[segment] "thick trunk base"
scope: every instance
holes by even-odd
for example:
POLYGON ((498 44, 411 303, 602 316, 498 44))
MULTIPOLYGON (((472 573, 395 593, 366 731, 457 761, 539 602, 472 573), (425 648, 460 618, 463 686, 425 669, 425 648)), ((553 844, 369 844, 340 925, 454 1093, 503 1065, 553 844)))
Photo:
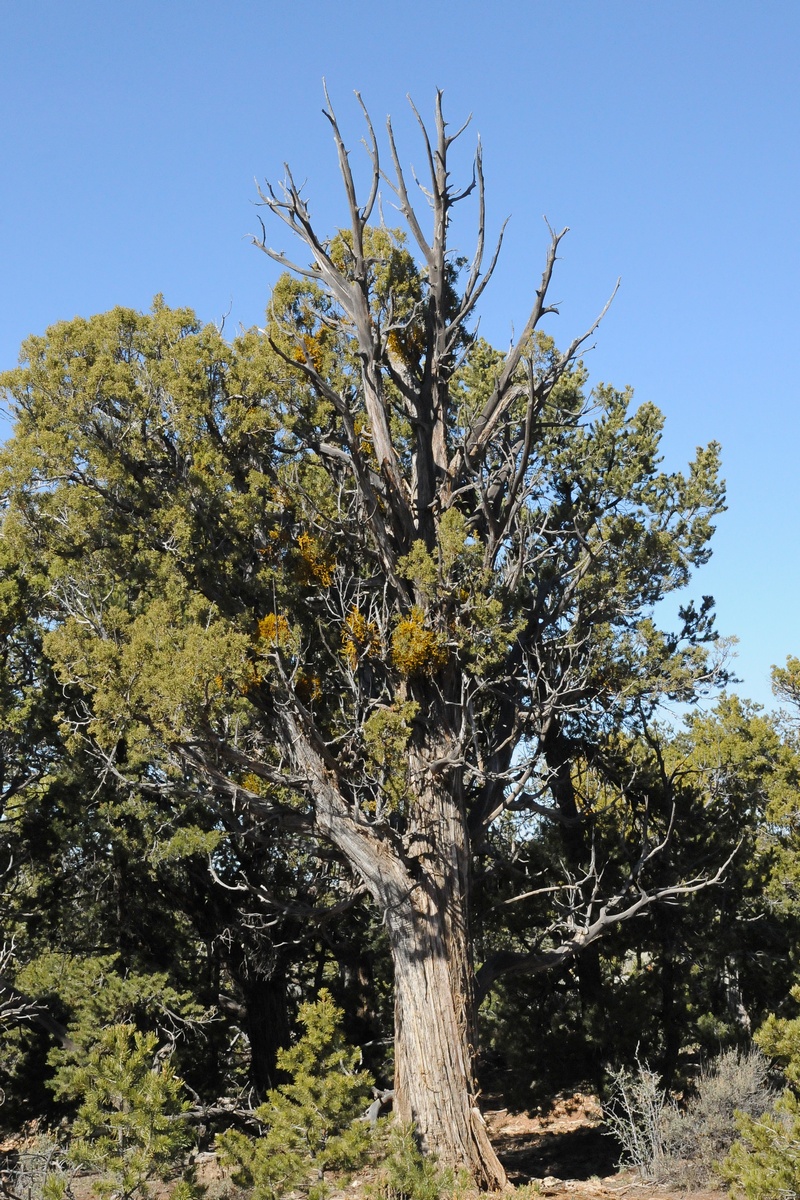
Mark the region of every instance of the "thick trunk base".
POLYGON ((472 1071, 472 1002, 466 961, 457 955, 451 942, 445 955, 445 940, 434 910, 416 911, 392 939, 395 968, 395 1112, 401 1121, 413 1124, 424 1151, 435 1154, 440 1162, 459 1171, 466 1171, 480 1189, 498 1190, 507 1186, 506 1176, 492 1146, 475 1098, 472 1071))

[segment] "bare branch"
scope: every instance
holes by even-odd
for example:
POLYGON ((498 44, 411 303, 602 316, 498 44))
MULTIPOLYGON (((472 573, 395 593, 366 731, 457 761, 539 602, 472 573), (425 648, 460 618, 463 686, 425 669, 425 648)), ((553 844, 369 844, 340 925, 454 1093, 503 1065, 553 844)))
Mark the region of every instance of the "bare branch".
POLYGON ((697 892, 720 883, 741 845, 741 841, 715 873, 709 877, 700 877, 649 891, 640 891, 637 898, 626 904, 624 894, 613 897, 604 904, 598 917, 577 931, 574 936, 553 950, 537 951, 529 954, 504 951, 489 958, 476 973, 476 996, 478 1004, 482 1002, 498 978, 507 974, 540 974, 560 968, 602 937, 609 929, 638 915, 653 904, 676 899, 681 896, 697 892))
MULTIPOLYGON (((437 172, 432 147, 426 126, 417 109, 410 95, 407 95, 408 102, 416 118, 422 134, 432 185, 435 185, 437 172)), ((437 91, 436 112, 437 129, 444 127, 441 106, 441 91, 437 91)))
POLYGON ((395 172, 395 182, 384 173, 383 177, 400 201, 400 210, 413 235, 415 240, 427 263, 431 261, 432 250, 423 233, 412 204, 409 198, 404 175, 397 150, 391 120, 388 116, 386 124, 391 156, 395 172))
POLYGON ((381 177, 378 145, 371 118, 359 92, 355 92, 367 126, 369 138, 368 153, 373 164, 373 173, 370 193, 366 203, 362 209, 362 219, 365 225, 369 222, 378 195, 381 177))
POLYGON ((502 245, 508 218, 503 222, 490 263, 482 278, 480 273, 483 259, 485 243, 485 186, 482 157, 482 146, 479 138, 476 152, 474 177, 477 181, 479 206, 477 242, 469 274, 462 295, 460 307, 452 322, 452 328, 457 328, 463 325, 476 305, 494 272, 502 245))
POLYGON ((551 240, 540 286, 536 294, 536 299, 521 336, 508 353, 501 373, 490 397, 471 429, 465 445, 463 460, 456 463, 452 474, 457 479, 464 466, 470 465, 479 457, 508 408, 511 384, 523 352, 527 347, 531 336, 544 314, 557 311, 545 303, 557 255, 558 246, 568 231, 566 227, 559 233, 551 232, 551 240))
POLYGON ((324 112, 332 127, 338 156, 340 174, 344 183, 350 212, 353 241, 353 251, 358 261, 362 260, 364 253, 363 239, 364 225, 363 217, 357 202, 355 186, 349 160, 349 154, 345 147, 332 106, 326 84, 323 80, 323 85, 327 108, 324 112))

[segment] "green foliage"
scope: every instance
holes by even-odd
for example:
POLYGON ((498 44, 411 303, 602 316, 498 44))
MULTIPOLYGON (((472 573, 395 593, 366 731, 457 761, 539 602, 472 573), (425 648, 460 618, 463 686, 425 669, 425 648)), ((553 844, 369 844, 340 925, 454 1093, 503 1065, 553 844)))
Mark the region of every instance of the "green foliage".
POLYGON ((236 1130, 229 1130, 216 1140, 222 1163, 233 1170, 236 1183, 253 1189, 254 1200, 277 1200, 287 1192, 299 1190, 316 1199, 325 1194, 324 1171, 355 1168, 363 1161, 370 1144, 370 1126, 358 1118, 364 1113, 371 1083, 369 1073, 358 1069, 360 1052, 346 1044, 341 1030, 342 1012, 334 1004, 329 993, 323 989, 317 1001, 300 1006, 299 1020, 305 1031, 292 1047, 279 1053, 279 1066, 291 1079, 270 1092, 254 1115, 263 1127, 263 1134, 255 1140, 236 1130))
POLYGON ((424 1156, 415 1137, 413 1127, 392 1121, 388 1125, 383 1141, 379 1148, 380 1160, 376 1174, 367 1190, 368 1200, 441 1200, 445 1197, 451 1197, 463 1188, 463 1181, 458 1179, 454 1170, 440 1165, 432 1155, 424 1156))
MULTIPOLYGON (((46 560, 37 554, 30 574, 64 594, 74 595, 74 550, 79 548, 82 587, 102 586, 107 594, 103 615, 86 627, 77 611, 50 633, 48 651, 75 680, 101 674, 107 685, 98 694, 90 732, 101 746, 113 749, 124 736, 129 764, 152 762, 150 729, 163 733, 191 725, 197 714, 219 706, 221 699, 246 687, 252 675, 248 660, 253 628, 227 624, 216 607, 188 591, 179 569, 189 556, 219 577, 229 570, 250 575, 251 569, 207 541, 223 502, 240 533, 264 516, 264 477, 255 469, 242 472, 237 452, 272 434, 246 397, 220 407, 220 391, 254 385, 263 372, 246 342, 233 365, 229 348, 210 326, 202 328, 187 310, 170 311, 158 300, 147 317, 121 309, 91 320, 61 323, 47 339, 31 339, 25 348, 26 366, 3 377, 18 399, 19 431, 35 428, 37 444, 14 453, 14 469, 39 479, 56 467, 77 481, 67 521, 61 524, 55 495, 43 491, 40 532, 51 548, 46 560), (147 507, 152 543, 171 544, 177 557, 157 555, 142 541, 140 522, 147 507), (101 494, 90 484, 77 484, 88 463, 105 479, 101 494), (181 482, 176 491, 166 481, 177 465, 181 482), (106 496, 117 514, 109 523, 103 515, 106 496), (48 391, 55 403, 43 402, 42 389, 48 391), (115 436, 122 427, 124 449, 115 436), (224 447, 217 434, 225 428, 224 447)), ((3 528, 8 546, 19 552, 21 525, 13 518, 3 528)), ((260 556, 251 548, 264 582, 273 575, 268 556, 260 556)), ((24 526, 34 496, 25 496, 17 515, 24 526)))
MULTIPOLYGON (((688 905, 656 905, 631 924, 610 930, 598 947, 597 987, 589 1005, 578 965, 556 978, 501 979, 483 1007, 485 1043, 492 1047, 492 1090, 502 1089, 511 1101, 527 1107, 563 1089, 599 1088, 604 1064, 634 1069, 636 1052, 657 1069, 670 1088, 679 1090, 691 1080, 692 1061, 717 1055, 721 1047, 741 1048, 772 1008, 784 1011, 792 978, 785 965, 797 951, 797 925, 786 896, 780 904, 775 843, 786 835, 786 823, 770 820, 771 812, 788 811, 800 780, 797 746, 773 718, 734 696, 726 696, 712 709, 694 713, 680 729, 651 727, 646 741, 617 731, 595 747, 588 763, 573 750, 570 775, 577 810, 591 818, 593 851, 605 862, 606 880, 619 879, 637 844, 637 819, 647 820, 650 830, 672 828, 669 848, 647 868, 649 881, 698 877, 731 858, 722 879, 713 887, 698 891, 688 905)), ((501 936, 521 944, 550 917, 550 898, 538 892, 540 873, 548 871, 548 857, 563 843, 558 833, 539 826, 528 840, 512 821, 495 829, 493 843, 499 854, 516 851, 527 872, 531 894, 524 905, 513 903, 517 885, 499 885, 492 871, 478 884, 474 907, 480 935, 478 956, 488 955, 501 936), (503 904, 502 932, 490 922, 503 904)))
POLYGON ((65 1011, 70 1036, 77 1048, 71 1051, 55 1050, 53 1056, 59 1062, 82 1055, 96 1043, 97 1031, 108 1025, 125 1025, 133 1023, 162 1030, 165 1035, 176 1034, 206 1019, 208 1015, 189 992, 176 990, 165 974, 121 971, 116 955, 94 956, 76 956, 54 951, 44 951, 23 968, 17 975, 18 985, 31 996, 57 1000, 61 1011, 65 1011))
MULTIPOLYGON (((765 1053, 779 1062, 790 1085, 796 1089, 800 1089, 800 1016, 789 1018, 780 1018, 771 1013, 758 1031, 757 1038, 758 1044, 765 1053)), ((797 985, 791 989, 791 996, 795 1003, 800 1003, 800 986, 797 985)))
MULTIPOLYGON (((772 1014, 758 1032, 757 1041, 764 1051, 778 1060, 790 1085, 770 1111, 756 1116, 740 1111, 737 1121, 740 1137, 720 1167, 723 1175, 732 1187, 732 1194, 751 1200, 780 1200, 800 1194, 800 1100, 797 1095, 800 1084, 800 1018, 779 1018, 772 1014)), ((791 991, 796 1002, 800 998, 800 988, 796 987, 791 991)))
POLYGON ((741 1115, 738 1121, 740 1137, 720 1167, 723 1178, 730 1184, 732 1195, 750 1200, 788 1200, 800 1194, 800 1100, 791 1092, 786 1092, 771 1111, 757 1118, 741 1115))
POLYGON ((772 675, 772 682, 773 690, 777 697, 790 703, 795 709, 800 703, 800 659, 793 655, 788 655, 785 667, 773 666, 772 675))
MULTIPOLYGON (((130 1025, 112 1025, 104 1030, 84 1061, 62 1071, 58 1086, 61 1093, 79 1101, 68 1156, 77 1165, 100 1173, 92 1188, 98 1197, 145 1198, 150 1195, 150 1182, 174 1178, 179 1160, 194 1141, 184 1115, 189 1104, 182 1099, 183 1085, 168 1062, 157 1056, 158 1038, 152 1033, 142 1033, 130 1025)), ((189 1171, 171 1193, 178 1200, 189 1200, 197 1192, 189 1171)))
POLYGON ((368 764, 380 778, 380 792, 386 798, 388 811, 401 811, 404 803, 408 798, 408 759, 406 751, 412 732, 411 726, 419 707, 414 701, 409 701, 394 708, 380 708, 364 722, 364 741, 368 764))
MULTIPOLYGON (((44 950, 18 970, 15 983, 22 992, 58 1015, 68 1030, 69 1044, 52 1046, 47 1056, 47 1069, 36 1063, 46 1085, 61 1103, 60 1112, 74 1113, 74 1102, 81 1090, 74 1080, 86 1080, 87 1057, 109 1054, 104 1029, 134 1030, 162 1045, 180 1046, 179 1057, 187 1058, 192 1033, 208 1020, 208 1015, 188 992, 175 990, 164 973, 121 971, 117 955, 91 956, 44 950)), ((3 1036, 3 1052, 10 1090, 24 1092, 26 1070, 31 1069, 30 1049, 37 1044, 30 1026, 23 1025, 7 1030, 3 1036)), ((115 1048, 122 1055, 121 1033, 115 1048)))
POLYGON ((661 939, 671 948, 673 976, 681 979, 685 1042, 698 1042, 706 1055, 714 1054, 721 1044, 742 1046, 771 1010, 787 1001, 786 961, 796 943, 796 919, 778 882, 782 875, 778 845, 784 840, 776 817, 796 796, 800 780, 799 749, 774 718, 734 696, 723 696, 713 710, 694 715, 683 730, 665 744, 665 761, 677 782, 676 795, 678 820, 673 849, 686 862, 703 861, 704 855, 715 854, 720 862, 733 855, 721 884, 698 895, 690 908, 665 922, 661 939))
MULTIPOLYGON (((581 726, 629 719, 668 696, 687 698, 707 668, 704 642, 714 639, 708 609, 687 609, 680 632, 667 635, 655 628, 649 609, 664 595, 686 584, 690 568, 706 560, 713 516, 723 507, 714 447, 702 453, 685 476, 659 471, 660 414, 649 404, 631 412, 631 394, 603 387, 587 398, 583 368, 575 364, 552 390, 532 432, 532 455, 509 544, 493 548, 477 493, 450 504, 438 516, 435 540, 413 539, 397 553, 396 573, 413 585, 413 602, 383 591, 381 566, 350 484, 341 484, 314 446, 338 442, 347 456, 364 414, 357 399, 347 424, 286 363, 307 355, 333 388, 345 387, 353 369, 342 328, 334 327, 320 286, 283 278, 275 288, 268 341, 251 331, 229 344, 187 310, 170 310, 158 299, 149 315, 118 309, 91 319, 62 323, 23 347, 22 365, 1 380, 18 419, 2 467, 9 504, 3 535, 48 597, 46 646, 63 685, 92 698, 83 721, 63 703, 65 729, 88 734, 130 775, 154 762, 171 772, 180 748, 202 729, 215 738, 232 728, 259 748, 275 740, 270 699, 288 677, 301 701, 313 693, 315 718, 325 743, 337 743, 348 763, 362 752, 363 687, 385 707, 395 707, 450 665, 475 683, 503 675, 522 645, 533 661, 545 660, 567 694, 573 674, 580 701, 565 700, 581 726), (292 632, 285 645, 261 645, 256 630, 267 612, 292 632), (354 608, 375 631, 364 649, 350 636, 347 623, 354 608), (99 598, 87 618, 85 595, 99 598)), ((396 236, 371 230, 376 253, 375 303, 388 303, 395 321, 408 309, 411 325, 395 331, 399 356, 416 353, 419 278, 396 236)), ((477 340, 453 379, 452 443, 462 440, 469 412, 492 388, 499 356, 477 340)), ((481 490, 507 475, 505 441, 490 442, 481 490)), ((559 358, 551 342, 537 336, 531 369, 545 379, 559 358)), ((533 665, 515 686, 536 709, 533 665)), ((492 701, 476 728, 493 729, 492 701)), ((374 781, 364 784, 376 811, 381 808, 374 781)), ((347 235, 331 251, 347 261, 347 235)), ((436 725, 434 710, 420 718, 436 725)))
POLYGON ((71 1037, 83 1050, 94 1043, 98 1030, 109 1024, 127 1024, 134 1018, 176 1030, 202 1020, 207 1015, 190 993, 177 991, 165 974, 120 971, 116 955, 76 957, 57 951, 44 951, 19 972, 17 980, 21 988, 33 996, 57 998, 67 1011, 71 1037))

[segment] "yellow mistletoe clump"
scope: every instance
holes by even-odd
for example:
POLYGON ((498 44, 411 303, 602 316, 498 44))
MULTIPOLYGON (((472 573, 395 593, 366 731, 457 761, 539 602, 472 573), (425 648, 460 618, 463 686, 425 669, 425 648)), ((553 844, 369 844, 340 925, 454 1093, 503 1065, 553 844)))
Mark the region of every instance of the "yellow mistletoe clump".
POLYGON ((304 334, 300 336, 293 352, 292 356, 297 363, 309 365, 319 373, 323 374, 326 350, 326 333, 322 329, 318 335, 304 334))
POLYGON ((445 666, 448 655, 446 645, 442 636, 424 626, 424 615, 421 609, 414 607, 409 615, 399 621, 392 634, 392 656, 394 664, 403 676, 425 675, 431 677, 445 666))
POLYGON ((356 669, 359 659, 363 657, 379 657, 381 650, 381 640, 377 624, 373 621, 369 621, 357 607, 353 607, 345 620, 345 627, 342 633, 342 654, 352 670, 356 669))
POLYGON ((284 645, 289 641, 291 634, 289 623, 282 614, 268 613, 258 621, 258 635, 260 640, 271 647, 279 647, 284 645))
POLYGON ((391 355, 402 360, 403 364, 410 369, 418 367, 421 357, 425 350, 425 327, 420 321, 404 328, 391 331, 387 338, 387 347, 391 355))
POLYGON ((263 683, 269 671, 267 664, 271 653, 278 650, 290 653, 294 646, 294 640, 292 630, 286 617, 281 614, 272 612, 267 614, 258 621, 256 638, 252 656, 245 668, 245 677, 239 688, 241 695, 247 695, 263 683))
POLYGON ((265 795, 267 790, 267 785, 263 779, 251 772, 244 774, 241 780, 241 786, 249 792, 258 795, 265 795))
POLYGON ((327 588, 332 583, 335 561, 318 540, 308 533, 301 533, 297 540, 297 551, 300 567, 299 582, 305 584, 317 583, 327 588))
POLYGON ((359 448, 362 454, 367 458, 375 459, 373 446, 369 426, 366 420, 362 415, 357 415, 354 421, 354 431, 359 440, 359 448))

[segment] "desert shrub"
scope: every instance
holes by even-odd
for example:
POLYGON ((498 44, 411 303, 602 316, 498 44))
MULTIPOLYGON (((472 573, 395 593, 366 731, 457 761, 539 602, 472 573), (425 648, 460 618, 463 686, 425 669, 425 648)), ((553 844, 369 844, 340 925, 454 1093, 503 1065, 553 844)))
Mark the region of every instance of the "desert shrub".
POLYGON ((71 1184, 77 1168, 69 1162, 64 1146, 48 1135, 40 1135, 27 1144, 14 1156, 9 1155, 0 1171, 0 1194, 20 1200, 59 1200, 63 1197, 72 1195, 71 1184))
POLYGON ((770 1084, 768 1060, 760 1050, 754 1049, 744 1052, 728 1049, 704 1068, 696 1085, 696 1090, 682 1109, 669 1105, 665 1107, 662 1122, 665 1151, 665 1169, 670 1181, 686 1187, 700 1187, 719 1177, 719 1164, 731 1148, 737 1137, 737 1117, 739 1113, 757 1120, 774 1104, 776 1093, 770 1084))
POLYGON ((661 1087, 659 1075, 637 1059, 636 1071, 621 1069, 611 1075, 608 1100, 604 1112, 606 1124, 622 1146, 622 1163, 636 1168, 643 1180, 659 1179, 663 1173, 665 1151, 664 1138, 664 1114, 667 1098, 665 1090, 661 1087))
POLYGON ((622 1071, 613 1076, 609 1104, 605 1112, 607 1124, 623 1146, 623 1161, 636 1167, 643 1179, 689 1187, 703 1186, 721 1175, 719 1164, 736 1141, 740 1121, 759 1121, 775 1101, 775 1093, 769 1082, 769 1063, 758 1049, 742 1053, 732 1049, 724 1052, 701 1072, 694 1093, 682 1107, 661 1088, 658 1075, 640 1062, 635 1072, 622 1071))
POLYGON ((368 1073, 359 1069, 360 1051, 346 1043, 341 1029, 342 1011, 335 1006, 328 991, 321 992, 317 1002, 302 1005, 298 1017, 306 1031, 291 1048, 278 1054, 278 1067, 288 1075, 290 1081, 267 1093, 265 1101, 253 1114, 263 1128, 262 1136, 253 1138, 238 1130, 228 1130, 216 1140, 221 1163, 232 1170, 235 1184, 252 1189, 253 1200, 275 1200, 292 1190, 306 1193, 314 1200, 325 1194, 324 1171, 356 1168, 364 1161, 369 1149, 372 1131, 368 1123, 359 1119, 368 1104, 372 1080, 368 1073))

